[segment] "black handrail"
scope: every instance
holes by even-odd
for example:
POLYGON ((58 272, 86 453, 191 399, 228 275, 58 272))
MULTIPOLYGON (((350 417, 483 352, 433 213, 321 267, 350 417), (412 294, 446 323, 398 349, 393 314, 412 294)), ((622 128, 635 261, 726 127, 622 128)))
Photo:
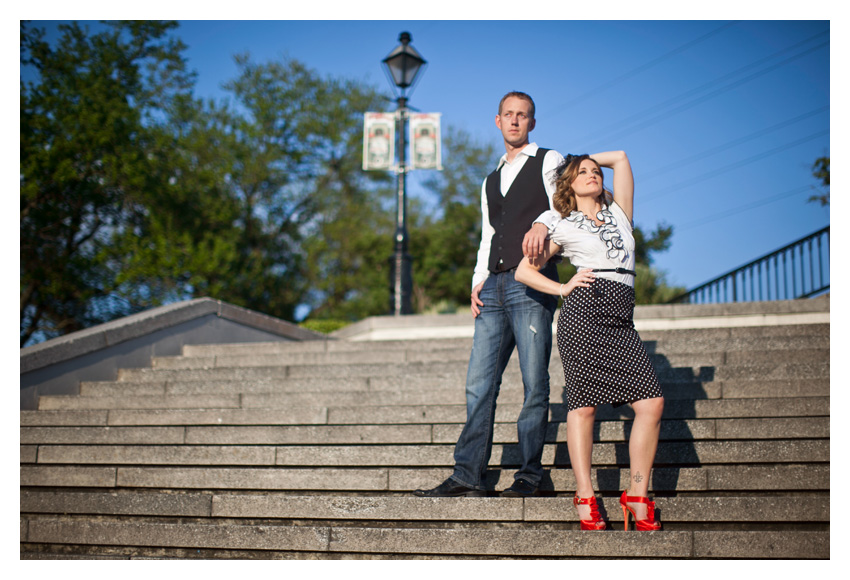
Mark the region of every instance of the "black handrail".
POLYGON ((708 303, 782 300, 811 297, 830 289, 829 268, 830 226, 822 229, 690 290, 672 299, 667 303, 708 303))

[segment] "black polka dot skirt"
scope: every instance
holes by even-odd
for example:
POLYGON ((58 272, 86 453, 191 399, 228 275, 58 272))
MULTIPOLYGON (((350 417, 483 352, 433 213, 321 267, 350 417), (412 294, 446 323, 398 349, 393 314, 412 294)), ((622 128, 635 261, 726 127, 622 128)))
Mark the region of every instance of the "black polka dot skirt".
POLYGON ((610 403, 615 407, 638 400, 661 397, 662 391, 652 364, 633 323, 634 301, 634 289, 628 285, 598 277, 589 288, 576 288, 564 299, 557 326, 558 349, 563 364, 568 405, 568 410, 610 403))

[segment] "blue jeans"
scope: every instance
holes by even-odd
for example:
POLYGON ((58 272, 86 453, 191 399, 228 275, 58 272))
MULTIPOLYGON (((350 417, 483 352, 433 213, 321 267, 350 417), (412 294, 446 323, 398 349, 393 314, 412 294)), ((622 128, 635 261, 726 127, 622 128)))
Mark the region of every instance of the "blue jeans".
MULTIPOLYGON (((548 418, 550 388, 548 370, 552 345, 552 324, 557 302, 555 297, 538 292, 515 280, 514 271, 490 274, 478 296, 484 304, 475 320, 474 336, 466 383, 467 419, 454 451, 455 467, 451 479, 460 484, 479 490, 485 489, 484 480, 492 449, 495 411, 503 373, 516 345, 518 352, 524 390, 524 403, 517 422, 518 440, 523 465, 515 475, 516 479, 522 478, 538 486, 543 476, 541 460, 548 418)), ((558 280, 556 265, 550 262, 542 271, 549 279, 558 280)))

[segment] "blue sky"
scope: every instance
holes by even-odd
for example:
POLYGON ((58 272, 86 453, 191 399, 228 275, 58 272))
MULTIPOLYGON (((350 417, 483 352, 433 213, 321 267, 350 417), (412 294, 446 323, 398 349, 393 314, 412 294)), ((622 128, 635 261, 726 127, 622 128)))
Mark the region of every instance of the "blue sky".
MULTIPOLYGON (((830 154, 830 21, 813 10, 795 17, 821 20, 730 20, 566 20, 539 21, 529 20, 182 20, 175 34, 186 43, 189 66, 198 72, 196 96, 226 98, 220 86, 236 74, 233 55, 248 51, 257 63, 287 57, 302 61, 322 74, 360 79, 392 94, 380 62, 398 43, 399 32, 410 31, 413 45, 429 63, 410 97, 410 105, 422 112, 441 112, 444 129, 451 124, 503 149, 493 120, 500 97, 509 90, 531 93, 537 105, 537 126, 530 137, 540 145, 571 153, 623 149, 630 155, 636 182, 635 222, 647 233, 662 223, 675 227, 670 250, 655 257, 671 284, 692 287, 830 224, 830 208, 806 201, 818 190, 810 168, 816 158, 830 154)), ((418 182, 427 172, 418 170, 409 179, 410 195, 424 195, 418 182)), ((735 18, 736 10, 719 10, 735 18)), ((753 19, 752 9, 740 14, 753 19)), ((353 17, 348 9, 340 17, 353 17)))

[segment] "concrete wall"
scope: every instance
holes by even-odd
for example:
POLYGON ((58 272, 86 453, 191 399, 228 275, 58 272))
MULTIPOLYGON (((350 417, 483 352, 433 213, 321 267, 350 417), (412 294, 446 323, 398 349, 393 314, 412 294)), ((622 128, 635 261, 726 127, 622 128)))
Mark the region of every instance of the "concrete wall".
POLYGON ((157 308, 32 346, 21 349, 20 390, 20 409, 36 409, 39 395, 78 395, 81 381, 115 380, 119 368, 137 368, 150 367, 153 356, 175 356, 181 354, 183 345, 306 340, 326 340, 324 335, 305 330, 293 324, 245 309, 207 298, 202 298, 157 308))

